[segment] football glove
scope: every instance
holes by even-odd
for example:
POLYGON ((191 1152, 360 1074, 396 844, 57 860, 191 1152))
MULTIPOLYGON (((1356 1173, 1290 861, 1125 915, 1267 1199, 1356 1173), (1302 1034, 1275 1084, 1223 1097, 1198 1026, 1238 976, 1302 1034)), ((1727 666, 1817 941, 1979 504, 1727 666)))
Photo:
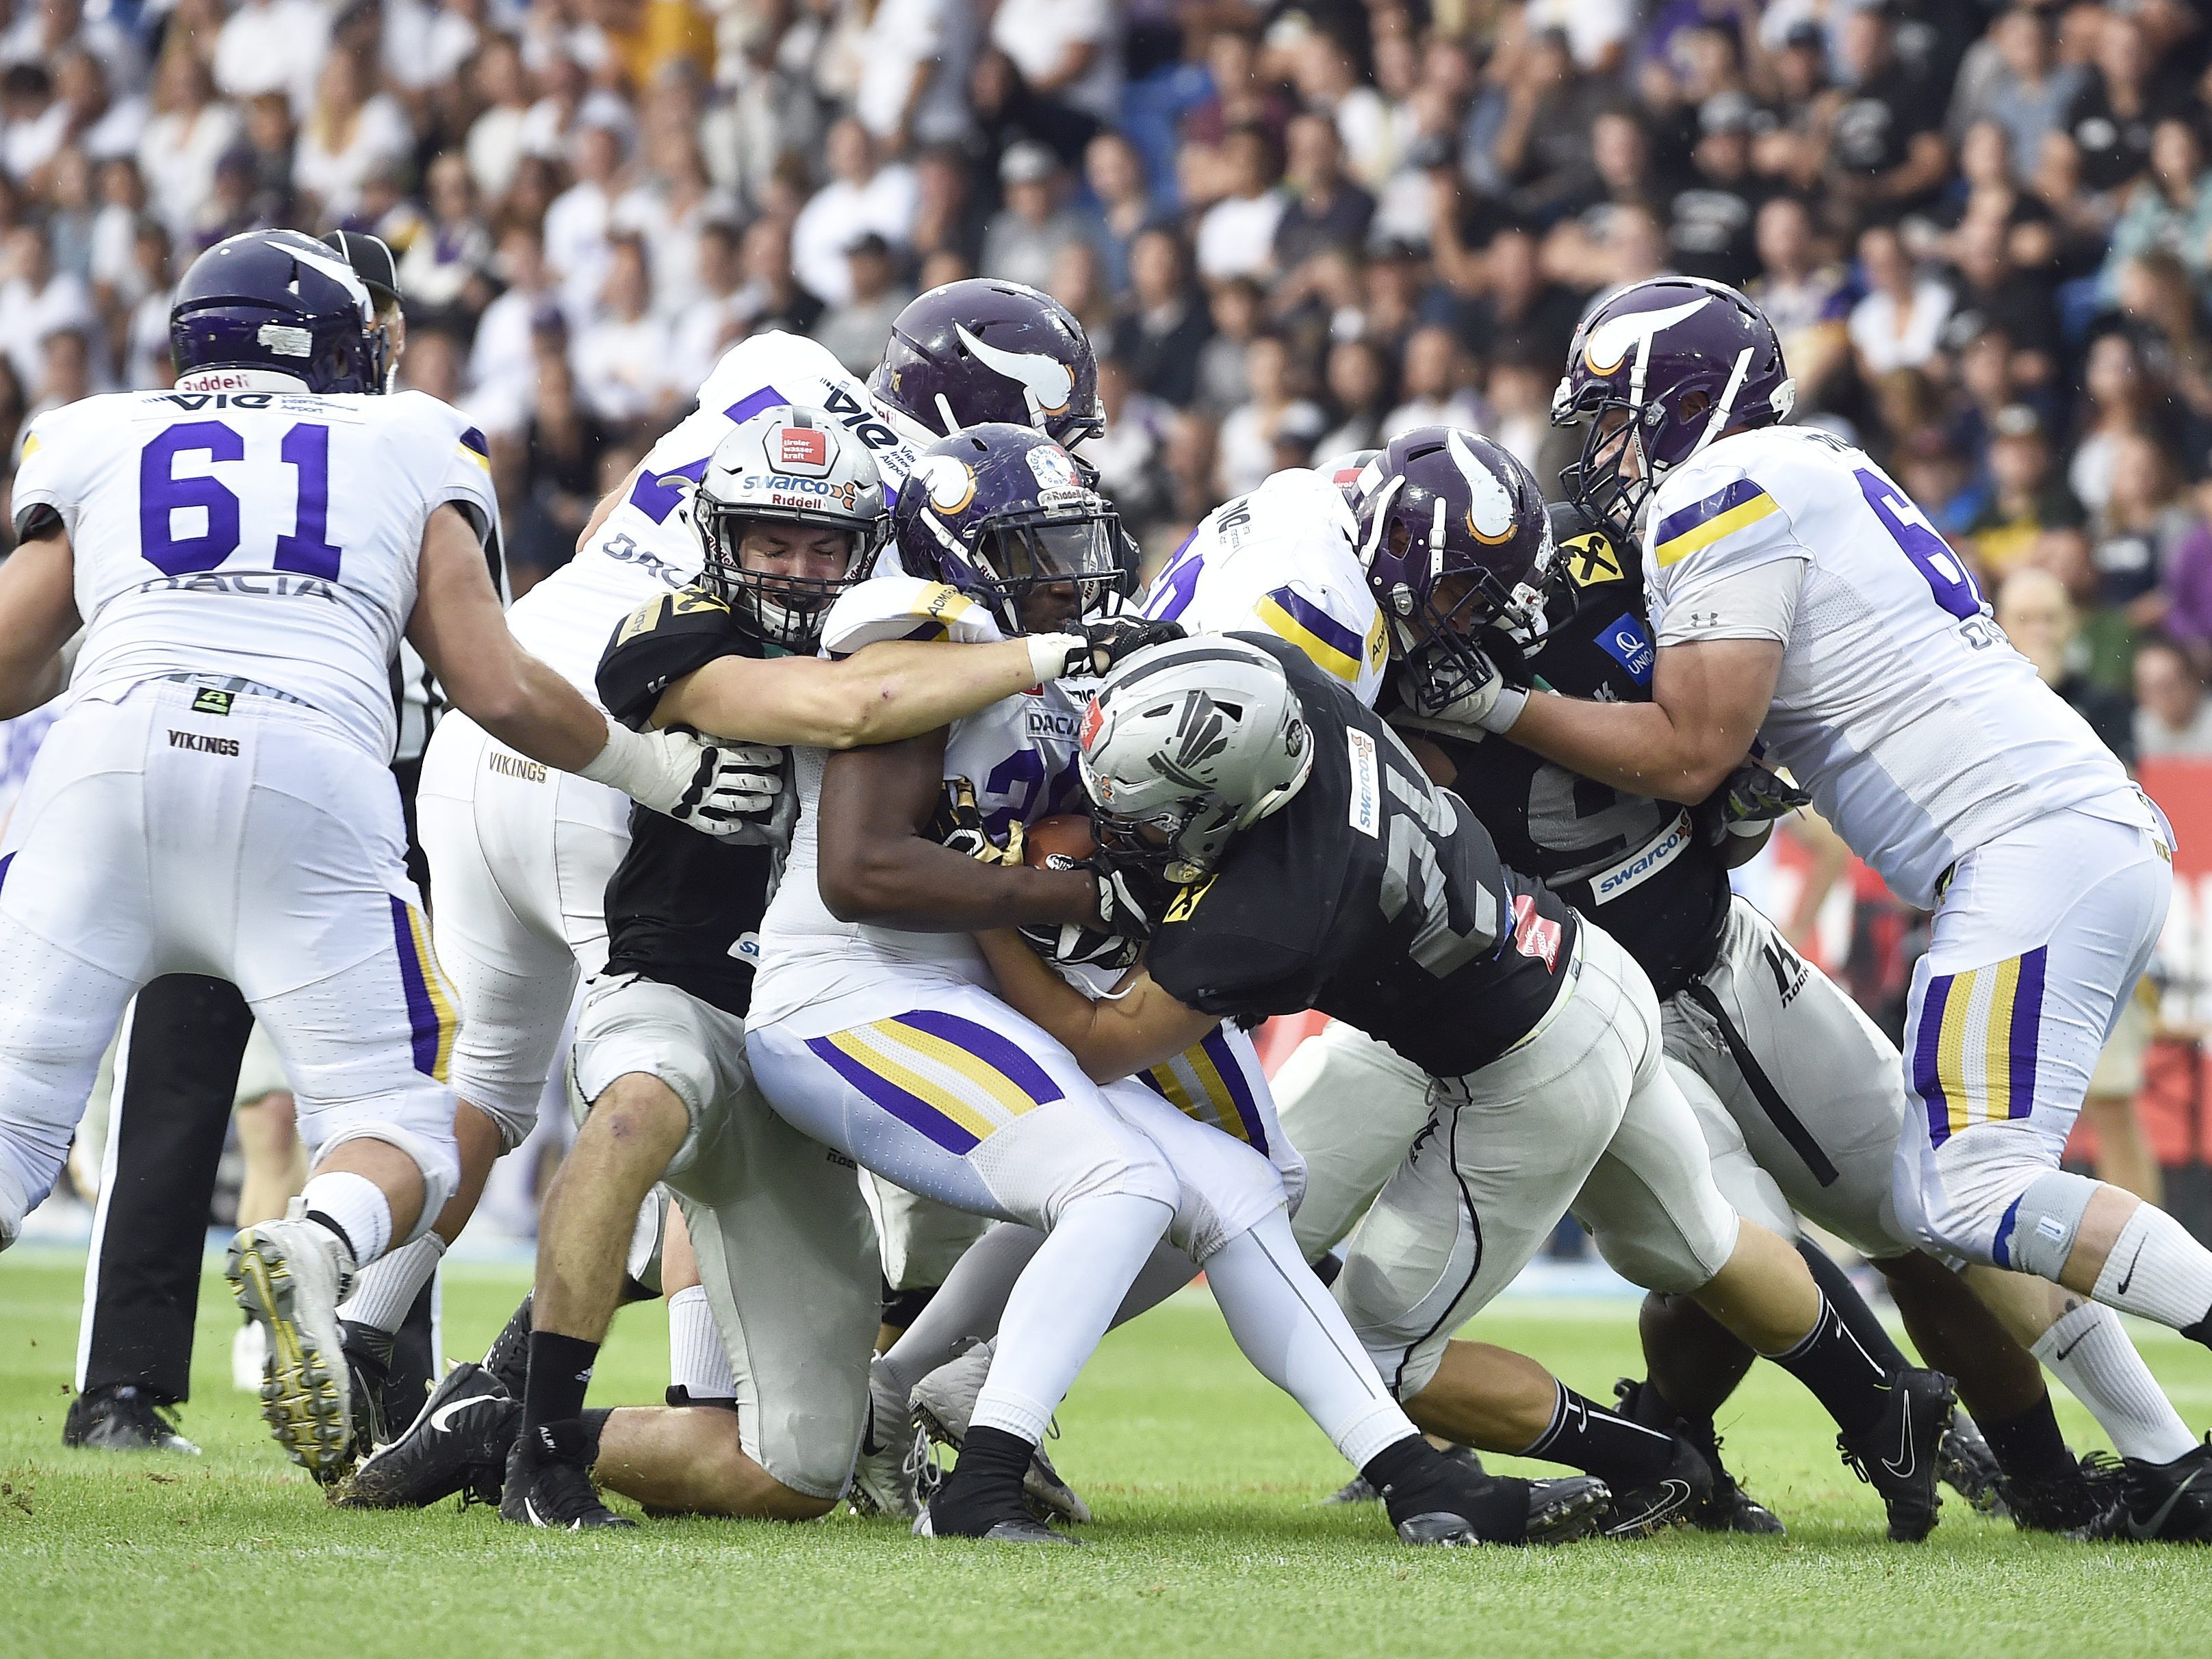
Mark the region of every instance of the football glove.
POLYGON ((1510 684, 1493 659, 1479 647, 1469 647, 1474 672, 1437 649, 1420 650, 1405 664, 1404 695, 1418 716, 1443 724, 1470 726, 1494 733, 1504 733, 1517 720, 1529 693, 1510 684))
POLYGON ((681 727, 637 732, 610 719, 606 746, 577 775, 619 789, 647 807, 717 838, 764 841, 787 835, 797 804, 783 777, 786 750, 764 745, 717 742, 681 727))
POLYGON ((1118 970, 1131 965, 1141 952, 1142 942, 1078 924, 1050 925, 1027 926, 1018 930, 1026 942, 1048 960, 1063 966, 1092 966, 1118 970))
POLYGON ((1024 863, 1024 826, 1018 819, 1009 823, 1003 840, 994 840, 976 801, 971 782, 963 778, 946 781, 943 798, 929 828, 932 837, 943 846, 987 864, 1017 867, 1024 863))
POLYGON ((1707 845, 1719 846, 1726 836, 1754 836, 1762 833, 1774 821, 1812 803, 1810 796, 1758 761, 1747 759, 1693 813, 1702 837, 1707 845))
POLYGON ((1097 879, 1097 905, 1103 932, 1139 944, 1149 939, 1173 898, 1176 890, 1161 873, 1144 863, 1096 854, 1077 866, 1090 870, 1097 879))
POLYGON ((1042 678, 1102 677, 1127 657, 1146 648, 1185 637, 1185 630, 1176 623, 1126 614, 1080 620, 1063 632, 1031 638, 1032 664, 1042 678))

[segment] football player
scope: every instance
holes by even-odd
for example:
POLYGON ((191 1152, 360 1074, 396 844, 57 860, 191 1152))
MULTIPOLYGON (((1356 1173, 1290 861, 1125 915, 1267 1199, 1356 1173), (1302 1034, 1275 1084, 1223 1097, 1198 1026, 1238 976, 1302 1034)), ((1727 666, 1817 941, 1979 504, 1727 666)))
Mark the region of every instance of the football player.
MULTIPOLYGON (((1385 1492, 1393 1522, 1408 1543, 1544 1540, 1587 1530, 1605 1493, 1601 1482, 1489 1482, 1446 1462, 1421 1439, 1368 1366, 1288 1234, 1282 1177, 1255 1146, 1188 1118, 1141 1085, 1102 1092, 1060 1045, 995 996, 970 929, 997 925, 1127 932, 1137 924, 1130 887, 1085 868, 1028 868, 1020 830, 1073 797, 1079 695, 1053 684, 912 741, 818 757, 801 750, 802 810, 788 871, 766 918, 747 1042, 756 1076, 775 1109, 806 1133, 905 1187, 972 1212, 1024 1223, 1045 1236, 1016 1281, 956 1468, 916 1520, 917 1532, 1022 1541, 1066 1541, 1024 1510, 1023 1483, 1052 1413, 1163 1235, 1203 1265, 1239 1344, 1385 1492), (929 831, 949 797, 948 845, 929 831)), ((906 568, 939 575, 866 583, 842 600, 823 630, 831 653, 871 635, 949 629, 976 637, 1035 635, 1097 608, 1123 580, 1117 521, 1060 447, 1025 428, 989 424, 932 446, 908 475, 894 512, 894 536, 906 568)), ((1174 624, 1149 623, 1129 642, 1179 634, 1174 624)), ((1152 1062, 1169 1064, 1207 1035, 1202 1031, 1152 1062)))
MULTIPOLYGON (((1507 686, 1486 661, 1470 659, 1454 712, 1602 784, 1668 801, 1702 801, 1759 743, 1903 900, 1934 910, 1930 948, 1914 969, 1900 1073, 1911 1103, 1896 1151, 1893 1195, 1899 1224, 1927 1249, 2050 1283, 2212 1345, 2212 1255, 2159 1208, 2057 1165, 2097 1054, 2158 939, 2172 884, 2170 830, 2109 751, 2007 642, 1968 571, 1901 489, 1864 453, 1825 432, 1784 426, 1795 395, 1772 325, 1742 295, 1719 284, 1671 276, 1636 283, 1610 297, 1583 321, 1553 404, 1557 423, 1589 425, 1570 483, 1578 502, 1620 539, 1641 541, 1656 645, 1650 702, 1607 703, 1507 686)), ((2131 1492, 2112 1525, 2146 1530, 2187 1506, 2208 1522, 2212 1451, 2169 1434, 2125 1461, 2131 1492)), ((2049 1328, 2054 1348, 2091 1331, 2078 1306, 2049 1328)))
MULTIPOLYGON (((1476 537, 1455 501, 1469 467, 1516 477, 1516 465, 1479 436, 1433 431, 1399 440, 1374 477, 1402 480, 1367 552, 1378 598, 1403 615, 1413 665, 1389 711, 1434 778, 1458 785, 1516 868, 1529 867, 1628 947, 1661 992, 1671 1065, 1705 1127, 1720 1186, 1739 1210, 1790 1237, 1802 1212, 1880 1262, 1923 1350, 1992 1422, 2015 1518, 2053 1531, 2086 1523, 2097 1499, 2060 1437, 2035 1360, 1953 1275, 1916 1250, 1888 1210, 1890 1155, 1905 1108, 1891 1048, 1838 987, 1798 957, 1748 903, 1731 898, 1726 869, 1760 846, 1770 817, 1791 799, 1762 769, 1747 768, 1695 811, 1615 792, 1431 711, 1451 700, 1452 659, 1475 639, 1555 689, 1630 701, 1647 696, 1652 651, 1641 609, 1642 571, 1571 506, 1551 509, 1557 554, 1535 533, 1533 483, 1522 489, 1523 533, 1492 539, 1476 537), (1438 495, 1454 497, 1438 550, 1417 546, 1438 495)), ((1627 1395, 1632 1415, 1690 1435, 1715 1464, 1720 1489, 1700 1522, 1765 1529, 1768 1524, 1719 1468, 1710 1412, 1751 1361, 1749 1353, 1683 1298, 1652 1298, 1644 1324, 1655 1376, 1627 1395)), ((1393 1098, 1401 1118, 1419 1121, 1421 1085, 1385 1052, 1334 1030, 1285 1068, 1294 1131, 1326 1170, 1358 1156, 1368 1117, 1393 1098), (1356 1122, 1338 1103, 1350 1089, 1367 1108, 1356 1122)), ((1901 1365, 1891 1340, 1835 1264, 1800 1237, 1808 1265, 1869 1351, 1901 1365)), ((2081 1392, 2125 1425, 2148 1376, 2138 1364, 2121 1401, 2081 1392)), ((1971 1494, 1976 1478, 1950 1443, 1947 1473, 1971 1494)), ((1374 1165, 1347 1188, 1354 1199, 1386 1173, 1374 1165)), ((1322 1205, 1344 1185, 1321 1182, 1322 1205)))
MULTIPOLYGON (((823 410, 830 430, 866 449, 893 495, 918 449, 959 423, 1000 418, 1036 424, 1071 442, 1100 425, 1095 360, 1080 328, 1054 301, 1017 284, 977 280, 951 283, 917 298, 898 317, 883 363, 865 386, 812 340, 778 331, 754 336, 730 348, 702 384, 696 406, 599 505, 571 561, 515 604, 510 621, 517 637, 589 698, 608 635, 643 604, 684 589, 700 572, 702 556, 686 492, 705 472, 714 448, 738 423, 789 404, 823 410)), ((450 1206, 429 1233, 376 1269, 352 1310, 371 1326, 394 1326, 473 1209, 493 1161, 529 1133, 580 984, 605 965, 605 890, 629 843, 629 804, 615 792, 530 766, 465 717, 442 721, 425 755, 419 794, 419 836, 430 867, 437 948, 454 981, 465 1021, 453 1060, 462 1173, 450 1206)), ((355 1337, 365 1373, 376 1370, 373 1328, 355 1337)), ((773 791, 780 757, 763 754, 756 787, 773 791)), ((690 1351, 704 1352, 719 1340, 707 1327, 690 1332, 690 1351)), ((673 1311, 679 1322, 703 1318, 696 1303, 673 1311)), ((859 707, 867 696, 857 678, 849 686, 859 707)))
POLYGON ((1379 1367, 1422 1426, 1463 1442, 1498 1420, 1513 1392, 1541 1455, 1558 1457, 1583 1431, 1577 1399, 1529 1361, 1512 1377, 1447 1344, 1449 1334, 1520 1270, 1571 1204, 1616 1267, 1647 1285, 1695 1295, 1725 1325, 1802 1380, 1838 1422, 1841 1446, 1884 1497, 1893 1539, 1922 1538, 1936 1522, 1934 1454, 1948 1416, 1950 1380, 1926 1370, 1886 1370, 1858 1345, 1786 1243, 1732 1211, 1714 1185, 1696 1121, 1662 1064, 1656 1001, 1632 957, 1542 886, 1502 866, 1486 832, 1454 796, 1432 786, 1395 732, 1292 647, 1253 633, 1158 647, 1108 678, 1085 719, 1081 768, 1109 869, 1179 890, 1148 944, 1145 966, 1115 997, 1090 1002, 1000 950, 992 958, 1009 999, 1060 1036, 1092 1076, 1114 1077, 1151 1063, 1225 1016, 1246 1019, 1316 1007, 1382 1039, 1429 1075, 1433 1113, 1354 1236, 1336 1291, 1379 1367))
POLYGON ((83 624, 70 706, 33 769, 0 852, 0 927, 9 960, 0 1005, 0 1249, 53 1182, 105 1045, 131 994, 157 974, 190 970, 231 980, 276 1042, 319 1160, 288 1218, 240 1231, 226 1266, 241 1307, 267 1329, 264 1415, 295 1462, 327 1477, 350 1435, 335 1309, 361 1268, 427 1228, 458 1176, 448 1071, 456 1016, 404 857, 398 798, 386 765, 396 735, 391 668, 403 635, 414 642, 459 706, 534 767, 573 770, 657 809, 696 817, 714 805, 714 751, 685 733, 638 734, 608 720, 508 635, 482 550, 498 526, 483 440, 454 410, 418 393, 382 397, 381 345, 368 293, 343 259, 310 237, 277 230, 228 238, 193 262, 171 311, 175 391, 98 397, 43 415, 30 432, 14 497, 20 546, 0 572, 0 706, 20 714, 60 689, 60 646, 83 624))
MULTIPOLYGON (((803 1519, 827 1511, 845 1491, 863 1425, 878 1308, 873 1232, 849 1165, 769 1113, 746 1073, 744 1035, 761 917, 787 848, 795 800, 787 791, 741 836, 721 841, 638 818, 607 894, 609 963, 588 990, 574 1034, 574 1079, 590 1115, 544 1201, 526 1378, 518 1411, 489 1370, 450 1381, 406 1437, 362 1467, 354 1500, 375 1505, 442 1497, 463 1471, 504 1461, 501 1514, 508 1520, 561 1529, 626 1524, 594 1496, 591 1475, 656 1509, 803 1519), (683 1199, 709 1306, 729 1345, 730 1410, 586 1411, 584 1384, 622 1289, 630 1219, 664 1175, 683 1199)), ((886 644, 866 653, 879 676, 866 702, 843 694, 848 670, 813 656, 827 607, 876 557, 887 521, 879 474, 865 445, 821 410, 781 406, 754 414, 718 444, 689 504, 703 562, 693 585, 650 600, 617 631, 599 669, 598 691, 616 718, 637 729, 678 723, 757 742, 832 746, 931 730, 1072 668, 1094 673, 1093 647, 1121 625, 972 647, 886 644)))

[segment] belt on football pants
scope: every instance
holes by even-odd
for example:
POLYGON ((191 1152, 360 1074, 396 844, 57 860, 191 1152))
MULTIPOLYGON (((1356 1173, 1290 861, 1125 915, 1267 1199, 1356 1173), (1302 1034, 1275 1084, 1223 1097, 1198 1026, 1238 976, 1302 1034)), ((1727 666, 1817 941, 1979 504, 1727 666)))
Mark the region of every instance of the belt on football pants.
POLYGON ((159 676, 163 681, 184 684, 233 694, 262 696, 302 707, 312 707, 303 699, 282 690, 242 677, 228 677, 184 672, 159 676))
POLYGON ((1681 992, 1713 1018, 1735 1065, 1764 1112, 1823 1188, 1834 1185, 1840 1173, 1800 1117, 1782 1097, 1711 989, 1701 981, 1692 981, 1681 992))

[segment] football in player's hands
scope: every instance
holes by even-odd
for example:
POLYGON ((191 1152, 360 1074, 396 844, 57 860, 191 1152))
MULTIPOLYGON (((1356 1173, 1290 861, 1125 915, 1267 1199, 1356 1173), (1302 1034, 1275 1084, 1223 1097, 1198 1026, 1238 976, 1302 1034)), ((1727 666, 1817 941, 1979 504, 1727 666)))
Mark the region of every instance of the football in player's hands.
POLYGON ((1054 870, 1069 870, 1093 856, 1097 844, 1089 817, 1080 812, 1051 816, 1029 824, 1024 840, 1024 860, 1031 867, 1054 870))

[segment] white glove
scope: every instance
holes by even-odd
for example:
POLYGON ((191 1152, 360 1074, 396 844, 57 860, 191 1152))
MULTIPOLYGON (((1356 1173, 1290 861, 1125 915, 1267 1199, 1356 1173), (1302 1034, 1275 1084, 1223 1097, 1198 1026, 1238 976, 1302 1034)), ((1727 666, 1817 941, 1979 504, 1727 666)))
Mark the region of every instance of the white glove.
POLYGON ((690 732, 673 729, 637 732, 610 719, 607 745, 578 775, 618 789, 646 806, 718 838, 768 839, 790 799, 782 775, 783 750, 757 744, 711 743, 690 732))
POLYGON ((1492 733, 1504 733, 1517 720, 1529 697, 1525 690, 1508 684, 1488 655, 1477 649, 1474 653, 1483 672, 1477 678, 1470 678, 1439 653, 1424 653, 1407 665, 1408 688, 1415 713, 1425 719, 1448 724, 1474 726, 1492 733))

